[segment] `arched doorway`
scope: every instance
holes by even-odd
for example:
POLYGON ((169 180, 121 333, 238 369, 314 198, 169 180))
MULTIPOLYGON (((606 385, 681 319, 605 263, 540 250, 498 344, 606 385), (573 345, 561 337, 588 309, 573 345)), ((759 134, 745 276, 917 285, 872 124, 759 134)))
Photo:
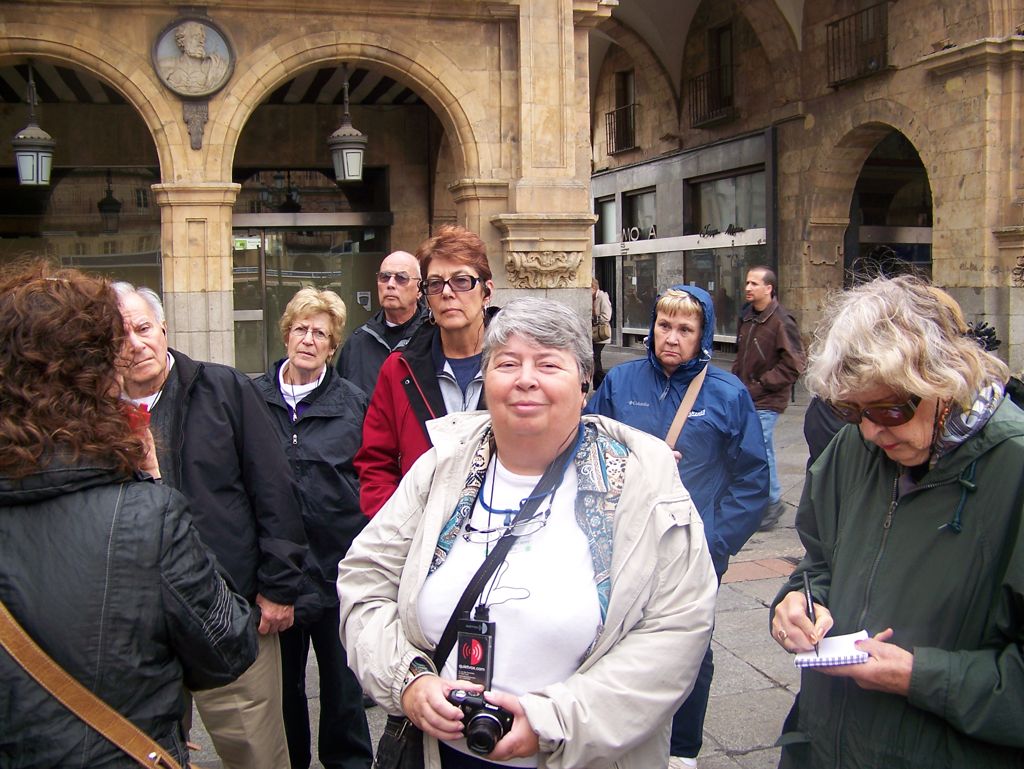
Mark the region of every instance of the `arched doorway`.
POLYGON ((844 239, 845 280, 847 284, 864 274, 912 272, 930 279, 932 272, 932 197, 927 172, 916 149, 901 132, 893 130, 876 145, 862 165, 850 203, 850 223, 844 239))
POLYGON ((437 117, 414 91, 381 72, 337 62, 303 70, 274 89, 254 111, 240 135, 233 168, 233 180, 242 186, 232 213, 235 362, 242 371, 259 373, 285 352, 276 326, 285 306, 299 288, 310 285, 337 292, 348 309, 345 337, 378 311, 375 274, 382 259, 392 250, 413 251, 428 234, 433 216, 435 177, 443 130, 437 117), (351 122, 369 137, 362 182, 336 184, 325 141, 340 121, 344 76, 349 77, 351 122))
MULTIPOLYGON (((14 164, 0 164, 0 267, 20 258, 45 257, 65 267, 73 267, 161 290, 160 237, 160 214, 150 187, 161 180, 157 150, 150 133, 140 115, 117 90, 97 76, 66 62, 33 58, 31 68, 38 98, 37 121, 56 141, 50 185, 46 186, 20 186, 14 164)), ((9 137, 24 126, 28 118, 29 60, 16 58, 0 66, 0 135, 9 137)))

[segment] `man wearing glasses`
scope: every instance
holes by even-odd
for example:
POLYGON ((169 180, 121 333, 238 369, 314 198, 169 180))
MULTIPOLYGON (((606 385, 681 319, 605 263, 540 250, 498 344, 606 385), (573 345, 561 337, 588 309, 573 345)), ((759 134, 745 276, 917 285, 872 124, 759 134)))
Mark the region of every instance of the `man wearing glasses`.
POLYGON ((413 255, 404 251, 396 251, 387 256, 381 264, 377 276, 378 297, 381 308, 369 321, 354 331, 340 352, 337 364, 338 373, 371 396, 382 364, 390 353, 405 346, 411 337, 422 324, 426 316, 421 300, 419 264, 413 255))

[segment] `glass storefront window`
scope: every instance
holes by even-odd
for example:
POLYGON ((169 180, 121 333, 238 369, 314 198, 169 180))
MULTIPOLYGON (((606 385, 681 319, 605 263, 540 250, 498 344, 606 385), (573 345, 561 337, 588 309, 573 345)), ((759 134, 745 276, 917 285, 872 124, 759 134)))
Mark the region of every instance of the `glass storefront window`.
POLYGON ((595 225, 595 244, 617 243, 619 238, 615 202, 614 198, 595 201, 595 212, 598 216, 598 220, 595 225))
POLYGON ((342 341, 354 330, 366 322, 377 308, 375 273, 380 262, 387 253, 386 228, 367 226, 319 229, 254 228, 235 229, 233 239, 233 261, 236 367, 248 373, 262 373, 268 364, 284 356, 284 345, 277 326, 287 304, 299 289, 308 286, 335 291, 346 304, 348 317, 342 341))
POLYGON ((650 324, 650 314, 655 299, 658 293, 657 278, 657 255, 650 254, 623 257, 622 270, 622 309, 623 315, 622 328, 646 334, 650 324))
POLYGON ((160 181, 156 168, 127 168, 110 169, 110 187, 112 196, 122 204, 117 220, 116 231, 105 231, 97 203, 107 195, 107 172, 105 168, 56 169, 52 178, 52 189, 14 191, 12 199, 14 205, 0 216, 0 270, 6 263, 27 258, 44 257, 63 267, 76 268, 88 273, 152 288, 162 294, 162 278, 160 256, 160 215, 158 207, 149 205, 148 193, 141 205, 138 190, 148 191, 149 186, 160 181))
POLYGON ((705 289, 712 295, 716 318, 715 333, 719 335, 734 336, 737 331, 740 312, 744 303, 746 274, 750 268, 765 263, 767 253, 765 245, 756 245, 729 248, 699 249, 685 252, 685 282, 705 289))
POLYGON ((686 234, 726 232, 731 228, 753 229, 765 227, 765 175, 763 171, 690 184, 693 210, 687 220, 686 234))
POLYGON ((623 196, 623 217, 622 227, 626 237, 621 237, 623 241, 649 238, 651 229, 656 223, 656 195, 654 189, 642 192, 630 193, 623 196), (637 232, 631 232, 635 228, 637 232))

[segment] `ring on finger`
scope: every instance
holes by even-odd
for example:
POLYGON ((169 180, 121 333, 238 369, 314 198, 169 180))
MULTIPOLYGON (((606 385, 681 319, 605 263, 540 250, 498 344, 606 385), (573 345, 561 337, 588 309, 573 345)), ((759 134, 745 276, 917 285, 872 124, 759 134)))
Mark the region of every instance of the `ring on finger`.
POLYGON ((788 634, 785 630, 780 628, 777 634, 778 639, 780 642, 786 639, 788 634))

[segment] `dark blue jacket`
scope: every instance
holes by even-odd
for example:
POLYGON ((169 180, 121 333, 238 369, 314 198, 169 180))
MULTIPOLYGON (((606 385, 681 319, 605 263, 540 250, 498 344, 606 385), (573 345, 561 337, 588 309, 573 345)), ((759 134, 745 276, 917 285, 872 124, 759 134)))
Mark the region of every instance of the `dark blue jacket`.
POLYGON ((296 622, 308 622, 316 618, 318 611, 338 604, 336 586, 338 562, 343 558, 352 542, 368 521, 360 509, 358 479, 352 462, 362 440, 362 430, 368 399, 361 390, 327 366, 323 382, 299 403, 299 420, 292 422, 291 411, 279 389, 279 374, 283 359, 273 364, 270 369, 257 383, 277 427, 277 434, 295 476, 309 549, 304 566, 306 582, 296 604, 296 622))
POLYGON ((393 348, 387 340, 387 328, 383 309, 379 310, 368 322, 354 330, 340 351, 336 365, 339 374, 363 391, 367 398, 371 397, 382 366, 387 357, 394 351, 403 349, 415 333, 425 323, 427 312, 421 307, 402 330, 401 338, 396 341, 393 348))
MULTIPOLYGON (((683 456, 679 464, 679 474, 703 519, 708 546, 719 577, 726 571, 729 556, 737 553, 758 526, 768 499, 769 475, 761 427, 749 393, 736 376, 711 366, 675 447, 683 456)), ((679 285, 671 287, 691 294, 701 303, 704 313, 701 350, 697 358, 682 364, 668 378, 653 352, 653 333, 656 314, 652 309, 647 358, 622 364, 612 369, 585 408, 585 413, 602 414, 664 439, 692 379, 710 363, 715 321, 711 296, 701 288, 679 285)))

